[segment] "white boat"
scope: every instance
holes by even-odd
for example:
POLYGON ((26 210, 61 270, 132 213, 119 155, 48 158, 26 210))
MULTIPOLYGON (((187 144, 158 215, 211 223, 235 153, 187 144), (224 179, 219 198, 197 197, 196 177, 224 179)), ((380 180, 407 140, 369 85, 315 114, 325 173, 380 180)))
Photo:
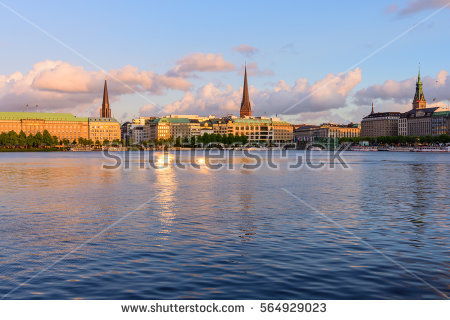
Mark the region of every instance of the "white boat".
POLYGON ((411 147, 394 147, 389 151, 404 152, 409 152, 413 150, 413 148, 411 147))
POLYGON ((414 152, 450 152, 450 148, 448 146, 446 147, 432 147, 426 146, 428 147, 417 147, 412 149, 411 151, 414 152))
POLYGON ((350 148, 350 151, 378 151, 378 148, 377 147, 361 146, 354 146, 350 148))

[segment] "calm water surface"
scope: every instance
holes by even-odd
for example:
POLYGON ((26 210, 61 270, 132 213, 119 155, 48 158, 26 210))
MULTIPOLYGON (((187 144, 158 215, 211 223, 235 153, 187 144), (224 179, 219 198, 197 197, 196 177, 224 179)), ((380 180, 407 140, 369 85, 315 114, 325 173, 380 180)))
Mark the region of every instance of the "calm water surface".
MULTIPOLYGON (((441 299, 436 289, 450 296, 449 207, 450 154, 434 154, 379 152, 367 153, 349 152, 344 155, 351 169, 295 170, 262 168, 254 171, 241 169, 213 171, 206 168, 181 170, 170 165, 164 169, 140 169, 135 155, 130 159, 130 169, 102 170, 100 165, 105 161, 100 153, 0 153, 0 296, 9 299, 441 299), (286 193, 283 188, 296 195, 300 201, 286 193), (369 247, 379 249, 388 258, 369 247)), ((282 165, 302 153, 292 151, 287 159, 278 159, 282 165)), ((236 163, 242 162, 242 155, 236 155, 236 163)), ((318 152, 316 158, 325 157, 325 153, 318 152)))

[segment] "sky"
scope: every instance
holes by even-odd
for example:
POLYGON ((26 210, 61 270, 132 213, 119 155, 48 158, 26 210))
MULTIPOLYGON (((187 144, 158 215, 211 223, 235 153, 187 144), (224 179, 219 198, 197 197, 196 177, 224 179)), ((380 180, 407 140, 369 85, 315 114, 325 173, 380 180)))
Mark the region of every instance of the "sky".
POLYGON ((420 61, 425 96, 429 104, 445 107, 450 103, 450 58, 450 0, 305 1, 57 1, 0 0, 0 111, 24 111, 26 104, 43 112, 69 112, 79 116, 99 116, 104 82, 107 78, 112 115, 121 122, 140 116, 162 116, 170 114, 238 115, 242 95, 243 69, 246 62, 253 115, 258 116, 276 116, 293 123, 358 122, 370 112, 372 101, 376 111, 405 111, 410 110, 420 61))

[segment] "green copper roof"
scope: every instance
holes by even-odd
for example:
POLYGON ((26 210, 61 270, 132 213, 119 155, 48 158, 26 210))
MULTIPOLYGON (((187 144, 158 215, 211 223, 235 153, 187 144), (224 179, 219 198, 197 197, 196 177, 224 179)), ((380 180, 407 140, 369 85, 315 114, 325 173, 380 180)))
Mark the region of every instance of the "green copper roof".
POLYGON ((88 122, 88 117, 77 117, 69 113, 52 113, 30 112, 0 112, 0 120, 17 120, 28 119, 32 120, 63 121, 88 122))
POLYGON ((425 98, 423 92, 423 84, 421 80, 420 71, 420 65, 419 63, 419 67, 418 78, 416 84, 416 90, 414 98, 414 101, 425 101, 425 98))
POLYGON ((290 124, 288 122, 284 121, 280 121, 282 120, 278 121, 271 121, 275 124, 290 124))
POLYGON ((289 124, 288 122, 279 120, 272 121, 271 119, 267 119, 241 118, 236 118, 231 120, 235 123, 250 124, 289 124))
POLYGON ((245 118, 236 118, 231 120, 235 123, 252 124, 267 124, 271 123, 271 120, 269 119, 257 119, 249 118, 251 119, 245 118))
POLYGON ((115 118, 111 118, 97 117, 91 117, 87 118, 89 121, 90 122, 118 122, 115 118))
POLYGON ((434 112, 432 116, 437 116, 435 117, 441 116, 445 116, 443 117, 448 116, 446 117, 450 116, 450 111, 441 111, 437 112, 434 112))
POLYGON ((157 118, 152 121, 152 123, 166 122, 169 123, 188 123, 191 121, 187 118, 157 118))

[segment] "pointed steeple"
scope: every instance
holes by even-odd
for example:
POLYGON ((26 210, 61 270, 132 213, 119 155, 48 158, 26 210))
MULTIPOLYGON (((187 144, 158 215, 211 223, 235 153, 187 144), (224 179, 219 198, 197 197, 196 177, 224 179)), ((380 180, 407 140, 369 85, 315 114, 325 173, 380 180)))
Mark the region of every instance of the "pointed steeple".
POLYGON ((247 77, 246 64, 245 66, 244 83, 243 90, 243 94, 240 111, 240 117, 242 118, 246 116, 251 116, 251 106, 249 96, 248 86, 247 77))
POLYGON ((109 99, 108 95, 107 82, 105 78, 104 86, 103 99, 102 106, 100 114, 100 117, 106 118, 110 118, 111 116, 111 110, 109 106, 109 99))
POLYGON ((372 101, 372 105, 371 114, 374 114, 374 106, 372 101))
POLYGON ((420 69, 420 64, 419 62, 419 67, 418 76, 417 80, 416 85, 415 95, 413 101, 413 109, 419 109, 426 108, 426 100, 424 96, 423 89, 423 84, 421 80, 420 69))

